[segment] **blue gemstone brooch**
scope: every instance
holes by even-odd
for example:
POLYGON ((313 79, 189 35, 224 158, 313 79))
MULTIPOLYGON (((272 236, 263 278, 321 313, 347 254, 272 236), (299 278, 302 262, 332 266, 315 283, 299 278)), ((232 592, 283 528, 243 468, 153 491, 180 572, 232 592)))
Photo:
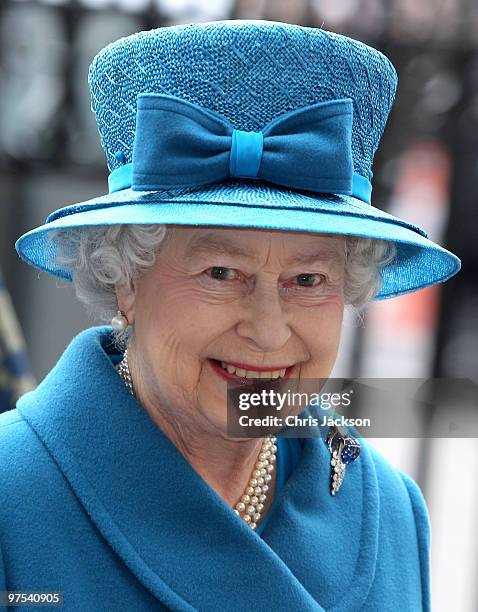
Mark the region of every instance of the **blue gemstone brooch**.
POLYGON ((325 441, 331 454, 331 458, 330 465, 332 466, 331 475, 331 494, 335 496, 341 486, 345 476, 346 465, 357 459, 360 454, 360 444, 358 440, 350 435, 345 433, 336 425, 332 425, 329 430, 327 437, 325 441))

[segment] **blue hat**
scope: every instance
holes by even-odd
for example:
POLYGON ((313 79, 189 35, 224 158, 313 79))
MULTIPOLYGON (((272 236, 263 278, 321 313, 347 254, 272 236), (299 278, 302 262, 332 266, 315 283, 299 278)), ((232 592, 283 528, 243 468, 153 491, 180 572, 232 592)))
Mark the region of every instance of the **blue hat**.
POLYGON ((383 285, 376 299, 394 297, 448 279, 460 270, 460 259, 430 240, 424 231, 371 205, 372 162, 394 100, 398 76, 392 64, 382 53, 360 42, 322 29, 258 20, 233 20, 159 28, 125 37, 105 47, 93 60, 89 73, 92 104, 110 172, 109 194, 68 206, 51 213, 44 224, 20 237, 15 248, 25 261, 56 276, 71 280, 70 271, 55 260, 55 243, 48 238, 51 230, 114 224, 168 224, 260 228, 362 236, 395 241, 398 257, 383 269, 383 285))

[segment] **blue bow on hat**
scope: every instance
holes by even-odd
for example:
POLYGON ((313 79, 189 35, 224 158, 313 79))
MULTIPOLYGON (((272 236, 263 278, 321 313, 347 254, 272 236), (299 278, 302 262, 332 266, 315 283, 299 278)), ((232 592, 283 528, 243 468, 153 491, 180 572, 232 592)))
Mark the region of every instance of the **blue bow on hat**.
MULTIPOLYGON (((133 191, 150 191, 182 187, 196 188, 232 177, 258 179, 294 189, 308 190, 319 193, 348 194, 370 203, 372 186, 368 179, 354 172, 351 146, 353 107, 351 98, 321 102, 286 113, 274 119, 259 132, 236 129, 219 114, 175 96, 149 93, 138 95, 135 136, 132 163, 125 164, 113 171, 108 178, 110 193, 131 187, 133 191)), ((123 155, 119 150, 117 160, 123 155)))

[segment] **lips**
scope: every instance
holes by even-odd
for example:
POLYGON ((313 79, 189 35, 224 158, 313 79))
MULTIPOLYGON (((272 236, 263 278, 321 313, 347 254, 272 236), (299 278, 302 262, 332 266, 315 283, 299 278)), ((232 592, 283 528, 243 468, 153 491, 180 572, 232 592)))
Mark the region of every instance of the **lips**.
MULTIPOLYGON (((222 378, 226 380, 230 380, 241 381, 245 383, 248 383, 260 381, 280 381, 291 377, 294 371, 295 364, 286 368, 284 376, 280 378, 271 379, 267 378, 267 379, 250 378, 239 376, 230 373, 225 369, 221 366, 221 362, 215 359, 209 358, 208 360, 215 372, 222 378)), ((264 371, 266 372, 271 371, 267 368, 263 368, 255 370, 251 368, 254 371, 264 371)), ((225 362, 234 365, 236 364, 233 362, 225 362)))
POLYGON ((235 367, 238 368, 251 371, 263 372, 268 371, 276 371, 286 369, 294 366, 286 365, 277 365, 268 367, 260 366, 256 366, 249 364, 242 363, 226 360, 215 360, 219 363, 222 361, 235 367))

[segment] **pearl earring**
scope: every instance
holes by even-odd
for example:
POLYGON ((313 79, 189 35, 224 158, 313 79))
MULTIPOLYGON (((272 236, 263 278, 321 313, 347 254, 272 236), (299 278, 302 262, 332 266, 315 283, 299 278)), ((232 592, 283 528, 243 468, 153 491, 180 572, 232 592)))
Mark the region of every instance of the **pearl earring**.
POLYGON ((111 325, 113 329, 117 332, 123 332, 128 326, 128 321, 125 315, 119 310, 118 309, 116 316, 113 317, 111 321, 111 325))

